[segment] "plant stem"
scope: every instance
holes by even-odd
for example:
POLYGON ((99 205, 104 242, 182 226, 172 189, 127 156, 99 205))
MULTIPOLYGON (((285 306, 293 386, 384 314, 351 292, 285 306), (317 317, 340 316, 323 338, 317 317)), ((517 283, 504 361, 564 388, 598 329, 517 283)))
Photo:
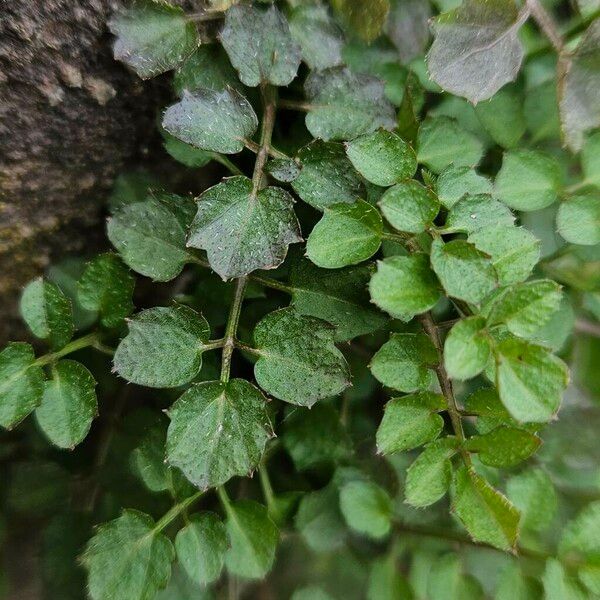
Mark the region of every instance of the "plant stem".
POLYGON ((156 524, 153 531, 157 533, 163 530, 192 504, 198 500, 204 493, 204 491, 199 491, 185 499, 171 508, 156 524))
POLYGON ((225 345, 225 338, 219 338, 221 339, 211 340, 207 342, 208 343, 202 345, 202 347, 203 351, 206 351, 221 348, 225 345))
POLYGON ((410 237, 397 233, 383 232, 381 235, 382 239, 394 242, 402 245, 406 245, 407 241, 410 237))
POLYGON ((471 467, 472 463, 470 454, 463 446, 465 438, 460 412, 454 394, 452 384, 446 372, 443 360, 443 351, 438 329, 432 317, 431 312, 427 312, 419 317, 421 321, 423 328, 435 347, 438 357, 437 363, 435 369, 439 384, 446 401, 448 414, 449 414, 454 432, 461 445, 460 451, 463 459, 467 467, 471 467))
POLYGON ((249 278, 250 280, 263 286, 269 288, 284 292, 290 294, 294 293, 294 288, 284 283, 269 277, 258 275, 250 275, 249 278))
POLYGON ((279 101, 279 106, 284 109, 295 110, 304 112, 308 112, 317 107, 307 102, 299 101, 288 99, 283 99, 279 101))
POLYGON ((218 162, 224 166, 234 175, 243 175, 243 172, 229 159, 227 157, 217 153, 214 153, 213 158, 217 162, 218 162))
POLYGON ((563 39, 553 18, 541 4, 538 0, 526 0, 526 5, 536 23, 558 53, 562 51, 564 44, 563 39))
POLYGON ((99 341, 100 335, 98 332, 94 332, 71 341, 61 349, 55 352, 46 354, 41 356, 35 360, 34 364, 40 366, 56 361, 64 356, 86 347, 94 346, 99 341))
POLYGON ((273 508, 275 499, 275 495, 271 484, 268 472, 264 459, 263 458, 263 463, 259 467, 259 476, 261 487, 267 505, 268 510, 271 514, 273 508))
POLYGON ((600 338, 600 323, 590 321, 583 319, 576 319, 574 327, 575 331, 589 335, 595 337, 600 338))
POLYGON ((223 485, 217 488, 217 493, 222 506, 226 514, 229 515, 232 513, 231 506, 231 501, 223 485))
POLYGON ((235 345, 235 341, 244 294, 247 282, 247 277, 241 277, 236 280, 236 285, 233 299, 229 314, 222 346, 222 359, 220 381, 226 383, 229 381, 232 356, 235 345))
MULTIPOLYGON (((280 159, 284 159, 291 160, 291 157, 279 150, 269 145, 268 154, 273 158, 280 159)), ((260 149, 260 145, 253 141, 252 140, 244 139, 243 142, 246 148, 254 153, 258 153, 260 149)))

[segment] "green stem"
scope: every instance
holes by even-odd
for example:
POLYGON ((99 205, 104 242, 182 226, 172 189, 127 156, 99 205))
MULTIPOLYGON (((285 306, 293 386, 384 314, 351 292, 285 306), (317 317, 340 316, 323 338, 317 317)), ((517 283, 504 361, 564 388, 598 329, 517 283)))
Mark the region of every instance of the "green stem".
POLYGON ((213 157, 216 162, 218 162, 224 166, 234 175, 243 175, 243 173, 231 160, 224 156, 215 152, 213 157))
POLYGON ((157 533, 163 530, 182 513, 186 511, 188 507, 198 500, 204 493, 204 491, 199 491, 173 506, 156 524, 153 531, 157 533))
POLYGON ((207 342, 208 343, 202 345, 203 352, 204 351, 206 351, 221 348, 224 346, 225 342, 225 338, 219 338, 221 339, 211 340, 207 342))
POLYGON ((40 356, 34 363, 35 365, 42 366, 56 361, 66 355, 87 347, 93 346, 100 340, 100 335, 98 332, 94 332, 70 342, 60 350, 40 356))
POLYGON ((236 280, 236 285, 223 340, 222 351, 222 360, 220 380, 225 383, 229 382, 232 356, 235 346, 235 342, 242 304, 247 282, 247 277, 241 277, 236 280))
POLYGON ((383 232, 381 235, 382 239, 394 242, 402 245, 406 245, 407 241, 412 236, 408 236, 398 233, 383 232))
POLYGON ((261 487, 267 506, 269 513, 272 513, 274 508, 275 496, 270 480, 267 468, 264 459, 263 462, 260 466, 258 470, 261 487))
POLYGON ((265 276, 257 275, 254 274, 249 276, 249 279, 254 282, 264 286, 265 287, 291 294, 295 291, 295 288, 279 281, 265 276))
POLYGON ((552 17, 538 0, 526 0, 526 5, 529 10, 531 15, 540 29, 548 39, 554 49, 559 53, 562 51, 564 45, 562 37, 552 17))
POLYGON ((217 488, 217 493, 222 506, 227 515, 233 514, 232 513, 231 501, 223 485, 217 488))
POLYGON ((317 107, 307 102, 306 102, 289 99, 283 99, 279 101, 279 106, 284 109, 286 109, 304 112, 308 112, 317 107))
MULTIPOLYGON (((277 159, 291 160, 290 156, 279 150, 270 145, 268 149, 268 156, 277 159)), ((260 144, 248 139, 243 139, 244 146, 249 150, 255 154, 260 151, 260 144)))

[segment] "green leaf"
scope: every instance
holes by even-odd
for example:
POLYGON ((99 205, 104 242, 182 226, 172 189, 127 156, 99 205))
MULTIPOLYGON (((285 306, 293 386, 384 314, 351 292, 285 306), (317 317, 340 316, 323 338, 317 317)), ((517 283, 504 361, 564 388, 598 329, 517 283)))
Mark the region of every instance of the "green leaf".
POLYGON ((114 45, 114 57, 124 62, 130 67, 143 79, 150 78, 175 68, 195 51, 200 42, 196 26, 185 14, 181 7, 176 7, 160 0, 136 0, 130 8, 119 13, 108 22, 111 32, 117 36, 114 45))
POLYGON ((258 119, 250 103, 238 92, 230 87, 220 91, 203 88, 199 88, 193 92, 183 91, 181 100, 167 108, 164 114, 162 124, 165 130, 180 140, 200 149, 227 154, 239 153, 244 147, 244 139, 251 138, 257 128, 258 119))
POLYGON ((226 528, 216 513, 208 512, 202 512, 192 516, 190 520, 177 534, 175 541, 175 546, 178 560, 187 574, 195 582, 202 585, 214 582, 220 576, 225 560, 225 555, 228 545, 226 528))
POLYGON ((481 123, 496 143, 505 148, 512 148, 516 146, 526 131, 526 123, 523 110, 524 96, 520 89, 515 85, 511 85, 500 90, 490 99, 475 105, 475 111, 481 123))
POLYGON ((334 328, 321 320, 300 315, 291 308, 286 308, 271 313, 262 319, 255 328, 254 337, 258 359, 254 367, 255 378, 260 386, 268 393, 284 401, 303 406, 311 406, 318 400, 341 393, 350 384, 347 364, 341 352, 334 346, 334 328))
POLYGON ((512 226, 515 218, 509 208, 485 193, 476 195, 465 195, 450 208, 443 231, 445 233, 454 233, 461 232, 469 234, 475 233, 480 230, 492 226, 512 226))
POLYGON ((441 395, 430 392, 422 392, 398 398, 394 398, 386 403, 384 415, 376 435, 378 453, 386 454, 413 449, 437 438, 443 428, 444 422, 442 417, 437 413, 446 408, 444 399, 441 395))
POLYGON ((240 78, 245 85, 252 87, 268 83, 278 86, 287 86, 296 76, 301 59, 299 46, 293 39, 286 19, 274 4, 267 7, 241 4, 231 7, 226 13, 224 26, 220 33, 220 40, 240 78))
POLYGON ((379 213, 370 203, 359 200, 353 204, 336 204, 326 209, 323 216, 313 229, 307 241, 306 248, 306 254, 311 261, 321 268, 334 269, 363 262, 376 253, 380 246, 383 230, 383 223, 379 213))
POLYGON ((340 508, 345 519, 350 528, 369 537, 376 539, 385 537, 391 529, 392 509, 392 501, 385 489, 374 483, 366 481, 351 481, 343 486, 340 492, 340 508))
POLYGON ((42 368, 36 364, 33 348, 28 344, 20 342, 11 342, 0 353, 0 425, 9 430, 29 415, 41 402, 44 384, 44 376, 42 368))
POLYGON ((444 363, 449 376, 454 379, 464 380, 473 378, 484 370, 488 362, 491 352, 490 342, 486 330, 486 320, 480 316, 473 316, 461 320, 453 326, 445 341, 444 348, 444 363))
POLYGON ((487 227, 469 235, 468 241, 475 245, 477 249, 489 255, 498 277, 499 285, 510 285, 527 279, 540 258, 540 250, 541 242, 535 235, 525 228, 501 225, 497 226, 487 227))
POLYGON ((581 151, 581 161, 583 176, 583 183, 585 183, 600 187, 600 132, 596 132, 588 137, 581 151))
POLYGON ((173 404, 168 413, 171 420, 167 435, 166 453, 168 462, 181 470, 192 483, 202 490, 221 485, 234 476, 247 476, 257 467, 267 442, 273 434, 266 408, 266 399, 255 386, 242 379, 234 379, 227 383, 216 381, 205 382, 192 386, 173 404))
POLYGON ((395 133, 381 129, 373 133, 362 136, 346 144, 346 153, 355 168, 369 181, 374 184, 386 187, 412 177, 415 173, 417 168, 416 156, 412 148, 395 133))
POLYGON ((448 295, 460 299, 476 304, 481 302, 496 286, 496 274, 488 256, 479 250, 472 244, 463 240, 453 240, 445 244, 439 239, 434 239, 431 249, 431 265, 448 295))
POLYGON ((416 181, 412 180, 407 180, 393 186, 384 193, 378 203, 385 218, 396 230, 412 233, 423 233, 433 222, 438 213, 440 205, 438 199, 432 191, 416 181))
POLYGON ((407 64, 415 58, 422 55, 429 40, 429 20, 431 16, 431 8, 429 4, 418 0, 392 0, 389 14, 386 22, 385 31, 397 49, 402 63, 407 64))
POLYGON ((467 194, 475 196, 481 194, 492 194, 492 183, 488 178, 477 173, 474 169, 465 166, 457 167, 452 164, 442 171, 437 180, 437 195, 439 200, 445 208, 449 209, 460 200, 463 196, 467 194))
POLYGON ((495 348, 496 364, 496 384, 502 402, 512 416, 520 422, 546 422, 553 418, 560 405, 562 393, 567 385, 569 376, 567 367, 561 360, 553 355, 546 348, 515 338, 511 337, 499 343, 495 348))
POLYGON ((427 335, 419 333, 399 333, 391 335, 390 339, 381 347, 371 360, 370 367, 372 374, 385 386, 403 392, 413 392, 430 388, 433 384, 435 375, 431 367, 436 364, 438 360, 437 351, 427 335))
POLYGON ((352 450, 351 441, 341 422, 339 413, 329 405, 319 404, 309 410, 298 410, 294 409, 284 421, 283 445, 291 457, 295 467, 299 472, 324 465, 331 465, 349 457, 352 450))
POLYGON ((519 513, 506 497, 493 488, 489 483, 473 471, 461 466, 455 473, 452 492, 452 509, 475 541, 488 544, 500 549, 508 551, 514 548, 517 542, 519 519, 519 513))
POLYGON ((102 325, 109 327, 116 327, 133 311, 132 297, 135 284, 135 280, 125 265, 115 254, 107 253, 97 256, 88 263, 78 283, 78 300, 83 308, 99 313, 102 325))
POLYGON ((430 566, 430 571, 427 586, 428 598, 439 600, 481 600, 485 597, 479 583, 473 576, 465 574, 461 558, 456 552, 450 554, 446 554, 434 561, 430 566))
POLYGON ((364 186, 359 176, 346 156, 342 145, 337 143, 327 143, 320 140, 315 140, 308 145, 300 149, 298 156, 302 169, 292 182, 292 187, 303 201, 320 210, 341 202, 352 203, 365 196, 364 186))
POLYGON ((595 501, 590 504, 579 513, 576 518, 569 522, 563 531, 558 550, 559 557, 566 563, 578 563, 582 565, 578 570, 579 578, 592 594, 596 595, 600 593, 600 567, 597 562, 600 555, 600 501, 595 501))
POLYGON ((337 14, 347 28, 358 35, 359 38, 367 42, 371 42, 378 36, 382 29, 386 19, 390 7, 389 0, 373 0, 367 4, 356 3, 351 0, 332 0, 332 5, 337 14))
POLYGON ((547 530, 556 516, 558 504, 557 493, 549 476, 542 468, 532 468, 510 478, 507 483, 507 495, 521 513, 520 527, 530 531, 539 532, 547 530))
POLYGON ((175 72, 173 78, 173 87, 176 94, 182 97, 184 90, 192 92, 202 88, 218 91, 223 91, 229 87, 241 91, 242 86, 238 80, 237 75, 221 45, 216 43, 203 43, 175 72))
POLYGON ((142 169, 136 171, 123 173, 116 178, 108 202, 110 211, 113 212, 126 205, 143 201, 146 197, 150 189, 159 188, 160 184, 159 180, 153 175, 142 169))
POLYGON ((162 193, 150 196, 142 202, 127 205, 114 213, 113 217, 109 218, 107 227, 108 237, 128 266, 138 273, 150 277, 155 281, 169 281, 178 275, 191 257, 186 248, 186 230, 190 223, 194 204, 189 199, 172 194, 162 193))
POLYGON ((305 93, 311 109, 306 117, 306 125, 313 137, 327 140, 351 140, 359 136, 373 132, 380 128, 393 129, 395 125, 395 109, 385 97, 383 82, 364 74, 355 74, 343 67, 334 67, 320 71, 313 71, 307 78, 305 84, 305 93))
POLYGON ((492 2, 484 0, 465 0, 459 7, 436 18, 433 22, 434 41, 428 53, 427 62, 431 78, 446 91, 466 98, 475 104, 491 97, 503 86, 517 77, 524 53, 517 34, 519 29, 528 17, 528 11, 519 11, 514 3, 509 0, 496 0, 492 2))
POLYGON ((491 326, 503 324, 515 335, 526 338, 536 333, 551 317, 560 307, 562 296, 561 286, 551 280, 538 280, 516 284, 502 291, 493 299, 487 311, 488 317, 488 324, 491 326))
POLYGON ((51 379, 46 381, 41 403, 36 409, 35 413, 36 419, 41 429, 52 443, 61 448, 72 448, 83 440, 87 436, 94 418, 97 414, 97 402, 95 390, 96 383, 91 373, 81 364, 72 360, 62 360, 52 365, 51 379))
POLYGON ((167 132, 163 129, 160 130, 164 140, 163 145, 168 154, 177 161, 190 168, 200 168, 206 165, 217 156, 215 153, 199 149, 178 139, 167 132))
POLYGON ((589 26, 583 35, 574 51, 566 54, 564 58, 565 63, 562 67, 562 76, 558 87, 561 128, 566 143, 574 151, 580 150, 583 144, 585 132, 600 126, 600 110, 595 92, 600 86, 600 21, 596 18, 589 26))
POLYGON ((570 197, 560 205, 557 215, 557 226, 559 234, 567 241, 575 244, 588 245, 595 245, 600 243, 600 196, 598 191, 586 193, 580 193, 570 197))
POLYGON ((497 584, 494 600, 541 600, 543 594, 540 583, 535 579, 529 576, 524 575, 519 564, 514 562, 508 565, 500 575, 497 584))
POLYGON ((206 250, 211 267, 224 279, 238 278, 258 269, 269 269, 278 266, 285 258, 289 244, 301 241, 299 225, 293 209, 294 200, 288 192, 278 187, 268 187, 258 191, 250 179, 242 176, 229 178, 205 191, 198 199, 198 211, 190 229, 188 246, 206 250))
POLYGON ((397 256, 391 257, 377 263, 377 271, 371 279, 369 287, 371 298, 376 305, 394 317, 407 321, 411 320, 413 316, 426 312, 436 304, 440 297, 439 283, 430 268, 426 254, 416 254, 411 256, 397 256))
POLYGON ((259 579, 264 577, 270 570, 274 560, 279 534, 277 527, 270 518, 265 507, 251 500, 243 500, 232 503, 228 503, 226 507, 227 517, 226 525, 229 536, 230 546, 225 557, 227 569, 229 573, 248 579, 259 579))
POLYGON ((472 167, 478 164, 483 154, 483 145, 474 135, 464 129, 453 119, 443 116, 425 119, 419 128, 417 143, 417 158, 420 163, 425 165, 435 173, 439 173, 452 164, 456 167, 466 166, 472 167))
POLYGON ((71 303, 56 284, 39 277, 28 284, 23 291, 20 302, 20 311, 25 321, 34 335, 39 338, 48 340, 53 349, 60 349, 71 339, 74 329, 72 308, 71 303))
POLYGON ((290 183, 294 181, 298 176, 300 174, 301 168, 299 161, 287 158, 285 159, 272 159, 268 161, 265 169, 272 177, 281 182, 290 183))
POLYGON ((214 600, 212 590, 208 587, 195 584, 185 573, 177 562, 173 568, 171 577, 169 583, 165 589, 158 592, 154 600, 214 600))
POLYGON ((144 484, 151 492, 169 491, 172 487, 172 476, 175 472, 165 463, 166 427, 161 419, 158 423, 152 424, 143 436, 139 444, 131 453, 129 463, 132 471, 144 484))
POLYGON ((170 307, 157 307, 145 310, 137 314, 128 322, 130 332, 120 343, 114 355, 114 368, 122 377, 131 382, 149 387, 176 387, 189 382, 199 373, 202 363, 202 354, 206 349, 210 334, 209 325, 203 317, 190 308, 182 305, 175 305, 170 307))
POLYGON ((501 426, 485 434, 472 437, 465 442, 465 447, 468 451, 477 453, 480 460, 483 464, 493 467, 512 467, 527 459, 539 448, 541 441, 537 436, 522 429, 505 426, 501 426))
POLYGON ((502 166, 496 178, 494 192, 496 196, 508 206, 516 210, 527 211, 539 210, 552 204, 557 200, 562 181, 560 166, 556 159, 538 151, 521 149, 505 152, 502 166))
POLYGON ((315 586, 308 586, 301 589, 297 589, 292 596, 290 600, 333 600, 331 596, 325 592, 319 587, 315 586))
POLYGON ((446 437, 434 441, 428 444, 416 460, 411 464, 406 473, 405 492, 405 500, 409 505, 417 507, 426 507, 436 502, 445 495, 450 486, 452 477, 452 465, 450 459, 458 452, 458 440, 453 437, 446 437))
POLYGON ((542 577, 545 593, 544 600, 585 600, 589 598, 578 585, 577 582, 570 577, 561 563, 558 559, 551 558, 546 561, 546 567, 542 577))
POLYGON ((302 58, 311 69, 322 69, 342 64, 342 58, 343 34, 330 15, 326 7, 319 4, 301 4, 293 8, 289 18, 289 26, 293 39, 300 45, 302 58))
POLYGON ((171 566, 175 553, 172 545, 169 539, 157 531, 153 520, 150 516, 135 510, 127 509, 117 519, 101 525, 87 545, 82 561, 88 572, 88 590, 92 600, 126 600, 152 598, 158 590, 167 586, 171 573, 171 566))
POLYGON ((295 309, 301 314, 325 320, 335 326, 335 341, 345 341, 378 330, 388 321, 387 317, 369 303, 367 285, 373 270, 365 265, 345 268, 337 270, 333 278, 329 270, 319 269, 307 260, 297 262, 292 268, 290 275, 290 283, 292 287, 292 301, 295 309))

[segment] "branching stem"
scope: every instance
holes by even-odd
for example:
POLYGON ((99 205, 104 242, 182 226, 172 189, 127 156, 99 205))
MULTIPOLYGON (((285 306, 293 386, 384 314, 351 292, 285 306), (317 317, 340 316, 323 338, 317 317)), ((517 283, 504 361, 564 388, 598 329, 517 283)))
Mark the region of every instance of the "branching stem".
POLYGON ((539 0, 526 0, 527 7, 536 23, 558 53, 562 51, 564 44, 563 39, 553 18, 542 5, 539 0))
POLYGON ((189 506, 196 502, 204 493, 204 491, 199 491, 175 505, 158 521, 153 529, 154 534, 163 530, 181 514, 185 512, 189 506))
POLYGON ((46 354, 41 356, 35 360, 34 365, 42 366, 56 361, 66 355, 87 347, 94 346, 99 342, 100 336, 99 332, 93 332, 71 341, 61 349, 55 352, 46 354))
POLYGON ((232 356, 235 345, 235 341, 241 310, 244 295, 247 282, 247 277, 241 277, 236 280, 234 295, 230 309, 223 342, 221 371, 220 380, 225 383, 229 382, 232 356))

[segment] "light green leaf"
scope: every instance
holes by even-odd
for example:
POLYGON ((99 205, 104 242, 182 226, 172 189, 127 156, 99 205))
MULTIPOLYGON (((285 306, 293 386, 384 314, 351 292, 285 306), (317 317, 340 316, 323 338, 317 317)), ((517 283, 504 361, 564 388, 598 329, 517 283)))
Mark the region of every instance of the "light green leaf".
POLYGON ((228 154, 239 153, 244 147, 244 139, 251 138, 257 128, 258 119, 250 103, 238 92, 229 87, 221 91, 199 88, 193 92, 183 91, 181 100, 167 108, 164 114, 162 124, 165 130, 180 140, 200 149, 228 154))
POLYGON ((438 198, 444 207, 449 209, 465 195, 491 194, 492 190, 492 183, 488 178, 479 174, 472 168, 464 166, 460 167, 450 165, 441 172, 437 180, 437 192, 438 198))
POLYGON ((588 137, 581 152, 581 162, 584 179, 583 182, 600 188, 600 132, 596 132, 588 137))
POLYGON ((204 585, 213 582, 220 576, 225 560, 225 555, 228 545, 226 528, 216 513, 208 512, 202 512, 192 516, 190 520, 177 534, 175 541, 175 545, 178 561, 191 579, 198 584, 204 585))
POLYGON ((428 54, 427 61, 430 77, 445 90, 453 94, 464 97, 476 104, 493 96, 502 86, 516 78, 523 58, 524 52, 517 34, 528 15, 528 11, 519 11, 514 3, 509 0, 498 0, 491 2, 484 0, 465 0, 459 7, 437 17, 433 22, 434 41, 428 54))
POLYGON ((259 579, 264 577, 270 570, 274 560, 279 534, 277 527, 270 518, 265 507, 251 500, 243 500, 226 505, 227 518, 226 525, 229 536, 230 546, 225 557, 227 569, 229 573, 248 579, 259 579))
POLYGON ((521 513, 521 528, 536 532, 546 531, 552 523, 556 515, 558 502, 556 491, 548 474, 540 468, 532 468, 510 478, 507 483, 507 495, 521 513))
POLYGON ((307 241, 306 248, 306 253, 309 259, 319 267, 330 269, 334 269, 363 262, 376 253, 380 246, 383 230, 383 223, 379 213, 370 203, 359 200, 353 204, 336 204, 326 209, 323 216, 313 229, 307 241))
POLYGON ((440 205, 438 199, 432 191, 416 181, 412 180, 407 180, 393 186, 384 193, 378 203, 384 216, 396 230, 412 233, 420 233, 426 230, 433 222, 439 210, 440 205))
POLYGON ((158 590, 167 586, 171 573, 171 564, 175 555, 173 547, 169 539, 157 531, 153 519, 144 513, 129 509, 116 519, 101 525, 87 545, 82 561, 88 572, 88 590, 92 600, 148 600, 154 596, 158 590))
POLYGON ((508 499, 495 489, 474 471, 462 466, 455 472, 452 491, 452 509, 475 541, 491 545, 502 550, 510 550, 515 547, 517 541, 519 520, 520 516, 518 510, 510 503, 508 499))
POLYGON ((561 129, 567 145, 574 151, 579 151, 583 145, 585 132, 600 126, 600 109, 596 92, 600 85, 600 21, 596 18, 585 31, 574 51, 567 53, 564 58, 563 75, 558 86, 561 129))
POLYGON ((181 470, 192 483, 201 489, 220 486, 234 476, 248 476, 258 465, 266 443, 273 434, 266 408, 266 399, 255 386, 242 379, 234 379, 227 383, 217 381, 203 382, 188 389, 172 406, 168 413, 171 420, 167 434, 166 454, 168 462, 181 470))
POLYGON ((224 26, 220 33, 220 40, 240 78, 245 85, 252 87, 268 83, 278 86, 287 86, 296 76, 301 59, 300 47, 293 39, 286 19, 275 5, 265 6, 239 4, 230 8, 226 13, 224 26))
POLYGON ((502 291, 491 301, 491 305, 487 308, 488 322, 490 326, 503 324, 515 335, 526 338, 536 333, 551 317, 560 307, 562 296, 561 286, 551 280, 538 280, 516 284, 502 291))
POLYGON ((173 566, 172 575, 166 588, 162 590, 155 596, 155 600, 214 600, 214 596, 210 588, 196 584, 189 578, 178 563, 173 566))
POLYGON ((526 131, 526 123, 523 108, 524 98, 520 88, 515 85, 511 85, 501 89, 489 99, 476 105, 475 111, 481 123, 496 143, 505 148, 514 148, 526 131))
POLYGON ((374 483, 366 481, 351 481, 343 486, 340 491, 340 508, 345 519, 350 528, 369 537, 377 539, 385 537, 391 529, 392 509, 392 501, 385 489, 374 483))
POLYGON ((299 471, 304 471, 318 466, 334 464, 349 457, 352 451, 352 446, 350 438, 341 422, 339 413, 331 406, 320 403, 311 409, 299 410, 293 409, 285 419, 284 424, 283 445, 291 457, 295 467, 299 471))
POLYGON ((450 459, 458 452, 458 443, 455 437, 446 437, 434 441, 427 445, 423 451, 407 470, 405 486, 405 501, 410 505, 417 507, 426 507, 436 502, 444 496, 450 486, 452 477, 452 465, 450 459))
POLYGON ((491 353, 490 342, 485 328, 487 323, 484 318, 479 316, 473 316, 461 320, 453 326, 445 341, 444 348, 444 363, 449 376, 454 379, 462 380, 471 379, 485 369, 491 353))
POLYGON ((32 347, 28 344, 20 342, 11 342, 0 353, 0 425, 9 430, 29 415, 41 402, 44 384, 44 375, 41 367, 35 363, 35 355, 32 347))
POLYGON ((303 201, 320 210, 335 204, 343 202, 350 204, 365 196, 365 191, 362 181, 345 154, 343 146, 337 143, 327 143, 320 140, 315 140, 299 150, 298 157, 301 167, 299 174, 292 180, 292 187, 303 201))
POLYGON ((564 567, 558 559, 551 558, 546 561, 546 567, 542 577, 545 595, 544 596, 545 600, 588 600, 589 596, 581 589, 575 580, 568 575, 564 567))
POLYGON ((439 600, 482 600, 484 596, 481 586, 473 576, 465 574, 461 558, 457 553, 450 553, 442 556, 433 562, 430 566, 430 571, 427 584, 427 598, 439 600))
POLYGON ((161 128, 161 133, 163 137, 163 145, 168 154, 174 159, 180 163, 190 168, 200 168, 206 165, 218 155, 213 152, 199 149, 178 139, 161 128))
POLYGON ((20 306, 21 315, 34 335, 39 338, 48 340, 53 349, 60 349, 71 339, 74 329, 72 308, 71 303, 56 284, 39 277, 28 284, 25 288, 21 297, 20 306))
POLYGON ((539 151, 521 149, 505 152, 502 166, 496 178, 494 192, 498 198, 511 208, 523 211, 533 211, 542 209, 552 204, 557 200, 562 181, 560 166, 556 159, 539 151))
POLYGON ((373 270, 370 266, 362 265, 337 270, 333 278, 329 270, 319 269, 307 260, 301 260, 293 265, 290 275, 290 283, 292 287, 292 297, 294 308, 301 314, 325 320, 335 326, 335 341, 346 341, 358 336, 373 332, 380 328, 388 321, 387 317, 369 302, 367 286, 373 270))
POLYGON ((293 39, 300 45, 302 58, 311 69, 322 69, 342 64, 342 58, 343 34, 335 22, 331 17, 326 7, 319 4, 301 4, 293 8, 289 18, 289 26, 293 39))
POLYGON ((433 241, 431 252, 431 265, 448 295, 460 299, 476 304, 481 302, 497 285, 495 271, 487 255, 478 250, 474 245, 463 240, 453 240, 445 244, 439 239, 433 241))
POLYGON ((566 241, 576 244, 587 245, 595 245, 600 243, 600 191, 596 191, 587 193, 580 193, 570 197, 560 205, 557 215, 557 230, 566 241))
POLYGON ((229 87, 242 91, 242 87, 233 68, 230 63, 227 55, 220 44, 203 43, 175 72, 173 78, 173 87, 176 94, 182 97, 184 90, 192 92, 202 88, 218 91, 223 91, 229 87))
POLYGON ((107 327, 116 327, 133 311, 132 297, 135 284, 135 280, 125 265, 115 254, 107 253, 97 256, 88 263, 78 283, 78 301, 84 309, 100 313, 100 322, 107 327))
POLYGON ((382 129, 373 133, 362 136, 346 144, 346 153, 355 168, 370 182, 377 185, 387 187, 406 179, 413 177, 417 168, 416 156, 412 148, 400 137, 394 133, 382 129))
POLYGON ((535 235, 525 228, 501 225, 497 226, 487 227, 469 235, 468 241, 475 245, 477 249, 489 255, 498 277, 499 285, 510 285, 527 279, 540 258, 540 250, 541 242, 535 235))
POLYGON ((270 313, 259 322, 254 332, 258 360, 255 364, 254 373, 258 384, 268 393, 284 401, 303 406, 311 406, 318 400, 341 393, 350 384, 348 368, 342 353, 334 346, 334 328, 321 320, 300 315, 290 307, 270 313))
POLYGON ((306 117, 306 125, 313 137, 327 140, 351 140, 359 136, 373 132, 380 128, 393 129, 395 125, 395 109, 385 97, 384 86, 381 81, 365 74, 355 74, 343 67, 334 67, 321 71, 313 71, 305 81, 305 94, 311 107, 306 117))
POLYGON ((114 355, 114 369, 124 378, 133 383, 150 387, 176 387, 189 382, 199 373, 202 363, 202 354, 209 339, 210 333, 209 325, 203 317, 190 308, 182 305, 176 305, 169 307, 156 307, 142 311, 129 320, 129 333, 120 343, 114 355))
POLYGON ((285 258, 289 244, 301 241, 299 225, 293 209, 294 200, 288 192, 279 187, 268 187, 257 191, 249 178, 238 176, 229 178, 205 191, 198 199, 198 211, 191 226, 187 246, 206 250, 210 265, 223 279, 238 278, 258 269, 269 269, 278 266, 285 258))
POLYGON ((476 452, 481 462, 486 465, 493 467, 512 467, 527 459, 539 448, 541 441, 537 436, 522 429, 505 426, 501 426, 487 433, 469 438, 465 443, 465 448, 471 452, 476 452))
POLYGON ((87 436, 94 418, 97 414, 97 402, 95 390, 96 383, 91 373, 81 364, 72 360, 62 360, 52 366, 51 379, 45 382, 42 400, 35 412, 36 419, 41 429, 52 443, 61 448, 72 448, 79 443, 87 436))
POLYGON ((113 217, 109 218, 107 228, 108 237, 120 254, 126 264, 135 271, 156 281, 169 281, 179 274, 190 257, 186 247, 186 230, 192 219, 194 203, 189 199, 172 194, 162 193, 150 196, 142 202, 127 205, 115 212, 113 217))
POLYGON ((429 3, 418 0, 392 0, 390 10, 385 27, 385 31, 397 49, 402 63, 407 64, 415 58, 422 55, 429 39, 429 20, 431 16, 431 8, 429 3))
POLYGON ((409 321, 413 316, 426 312, 436 304, 440 297, 439 283, 430 268, 425 254, 418 254, 411 256, 397 256, 391 257, 377 263, 377 271, 371 279, 369 287, 371 298, 376 305, 394 317, 409 321))
POLYGON ((519 564, 515 562, 511 562, 504 570, 499 577, 495 593, 494 600, 541 600, 543 596, 541 585, 537 580, 529 576, 524 575, 519 564))
POLYGON ((569 376, 567 367, 561 360, 550 353, 546 348, 512 337, 499 343, 495 348, 496 364, 496 384, 502 402, 512 416, 520 422, 546 422, 553 418, 560 405, 562 393, 567 385, 569 376))
POLYGON ((376 435, 378 453, 386 454, 413 449, 437 438, 443 427, 444 422, 442 417, 437 413, 446 407, 444 399, 441 395, 430 392, 422 392, 398 398, 394 398, 386 404, 383 418, 376 435))
POLYGON ((126 205, 143 201, 146 197, 150 189, 160 188, 160 181, 153 175, 142 169, 130 172, 126 172, 118 176, 114 183, 112 191, 108 199, 109 211, 113 212, 126 205))
POLYGON ((114 57, 124 62, 130 67, 143 79, 150 78, 175 68, 195 51, 200 42, 196 26, 185 14, 182 8, 160 0, 136 0, 132 6, 113 17, 108 23, 111 30, 117 37, 114 44, 114 57))
POLYGON ((144 484, 151 492, 169 491, 172 486, 172 476, 174 472, 165 462, 166 427, 162 420, 150 426, 143 436, 139 444, 131 453, 129 463, 132 471, 144 484))
POLYGON ((452 164, 457 167, 465 166, 472 167, 478 164, 483 154, 483 145, 474 135, 462 128, 455 120, 443 116, 425 119, 419 128, 417 143, 417 158, 420 163, 425 165, 435 173, 439 173, 452 164))
POLYGON ((337 14, 347 28, 358 35, 358 37, 367 42, 371 42, 378 36, 382 29, 390 8, 389 0, 373 0, 367 4, 357 3, 350 0, 332 0, 332 5, 337 14))
POLYGON ((391 335, 390 339, 381 347, 371 360, 370 367, 372 373, 383 385, 402 392, 413 392, 430 388, 433 384, 435 375, 431 367, 438 362, 437 351, 427 335, 419 333, 398 333, 391 335))
POLYGON ((512 226, 515 218, 509 208, 485 193, 476 195, 465 195, 450 208, 443 231, 445 233, 454 233, 461 232, 469 234, 475 233, 480 230, 492 226, 512 226))

